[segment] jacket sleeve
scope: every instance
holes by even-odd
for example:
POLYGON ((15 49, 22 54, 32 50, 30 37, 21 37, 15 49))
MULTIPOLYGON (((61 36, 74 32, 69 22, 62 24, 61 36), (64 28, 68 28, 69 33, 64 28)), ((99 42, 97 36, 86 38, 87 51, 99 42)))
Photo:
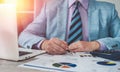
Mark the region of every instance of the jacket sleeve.
POLYGON ((47 39, 45 38, 46 34, 46 21, 47 23, 46 14, 46 5, 45 3, 40 13, 35 19, 32 23, 27 26, 26 29, 22 30, 24 31, 20 33, 22 34, 20 34, 18 42, 19 42, 19 45, 25 48, 32 48, 33 46, 34 45, 42 40, 47 39))
POLYGON ((120 19, 119 19, 117 11, 115 10, 115 6, 113 5, 111 9, 111 20, 109 21, 112 21, 108 23, 110 23, 109 26, 110 24, 109 29, 109 31, 110 37, 103 38, 98 40, 99 42, 100 40, 103 44, 104 42, 104 44, 107 48, 108 49, 120 49, 120 19))

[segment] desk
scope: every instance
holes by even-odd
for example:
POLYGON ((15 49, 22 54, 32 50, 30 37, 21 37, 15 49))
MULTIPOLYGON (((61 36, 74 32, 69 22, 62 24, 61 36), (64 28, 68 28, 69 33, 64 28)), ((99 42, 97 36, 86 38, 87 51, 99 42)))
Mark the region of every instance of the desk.
POLYGON ((35 70, 21 67, 18 67, 18 65, 19 65, 32 60, 36 58, 33 58, 28 60, 17 62, 9 61, 5 60, 1 60, 0 58, 0 72, 47 72, 45 71, 35 70))
MULTIPOLYGON (((38 59, 40 57, 38 56, 33 58, 32 58, 28 60, 17 62, 9 61, 5 60, 1 60, 0 58, 0 72, 51 72, 49 71, 44 71, 31 69, 22 67, 19 67, 17 66, 27 62, 38 59)), ((115 71, 114 71, 114 67, 111 68, 109 72, 116 72, 120 72, 120 64, 119 66, 119 70, 115 71)), ((103 72, 101 70, 99 71, 93 71, 96 72, 103 72)), ((81 72, 85 72, 87 71, 83 71, 81 72)), ((83 66, 85 67, 87 67, 87 66, 83 66)), ((82 67, 83 65, 84 65, 83 63, 82 67)), ((106 72, 108 72, 107 70, 106 72)), ((118 62, 118 64, 119 64, 119 63, 118 62)), ((89 72, 89 71, 88 70, 88 72, 89 72)))

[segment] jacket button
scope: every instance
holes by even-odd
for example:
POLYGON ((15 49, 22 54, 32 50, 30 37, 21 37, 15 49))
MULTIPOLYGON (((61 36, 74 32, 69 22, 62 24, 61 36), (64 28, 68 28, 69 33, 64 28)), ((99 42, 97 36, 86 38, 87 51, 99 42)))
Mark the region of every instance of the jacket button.
POLYGON ((116 44, 111 47, 114 48, 118 47, 118 44, 116 44))

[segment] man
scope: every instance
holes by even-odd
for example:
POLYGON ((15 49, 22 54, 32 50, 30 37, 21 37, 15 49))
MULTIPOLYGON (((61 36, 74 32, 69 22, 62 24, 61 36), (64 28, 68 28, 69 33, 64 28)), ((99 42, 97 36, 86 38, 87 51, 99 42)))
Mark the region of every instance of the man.
POLYGON ((19 38, 19 44, 24 47, 31 48, 42 49, 46 51, 50 54, 63 54, 67 52, 68 51, 74 52, 87 51, 101 50, 112 49, 120 49, 120 20, 115 9, 114 5, 110 3, 104 2, 100 2, 93 0, 47 0, 45 4, 42 10, 42 11, 38 16, 21 34, 19 38), (79 25, 75 27, 80 27, 76 29, 75 28, 71 28, 75 26, 74 24, 79 25), (72 29, 76 31, 72 31, 72 34, 70 34, 71 30, 72 29), (75 36, 77 36, 77 37, 73 37, 75 36), (77 31, 79 32, 74 32, 77 31), (76 18, 77 16, 77 20, 76 18))

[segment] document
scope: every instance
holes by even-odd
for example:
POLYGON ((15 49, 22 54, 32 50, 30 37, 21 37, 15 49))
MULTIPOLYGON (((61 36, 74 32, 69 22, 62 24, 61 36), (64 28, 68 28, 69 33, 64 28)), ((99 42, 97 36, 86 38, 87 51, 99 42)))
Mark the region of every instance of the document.
POLYGON ((47 54, 41 55, 37 57, 39 59, 32 61, 28 62, 21 65, 19 66, 22 67, 34 69, 47 71, 58 72, 120 72, 119 68, 120 66, 120 62, 118 61, 119 62, 115 61, 112 61, 105 59, 97 57, 93 57, 91 54, 83 52, 79 52, 81 53, 68 54, 70 53, 63 55, 49 55, 47 54), (100 65, 96 63, 101 61, 109 61, 114 63, 117 65, 112 66, 100 65))
POLYGON ((77 62, 78 63, 77 57, 72 57, 74 56, 70 57, 70 55, 48 55, 47 54, 39 56, 39 59, 37 60, 35 60, 21 65, 24 67, 32 68, 40 70, 52 71, 63 72, 75 72, 79 70, 78 66, 77 62))

